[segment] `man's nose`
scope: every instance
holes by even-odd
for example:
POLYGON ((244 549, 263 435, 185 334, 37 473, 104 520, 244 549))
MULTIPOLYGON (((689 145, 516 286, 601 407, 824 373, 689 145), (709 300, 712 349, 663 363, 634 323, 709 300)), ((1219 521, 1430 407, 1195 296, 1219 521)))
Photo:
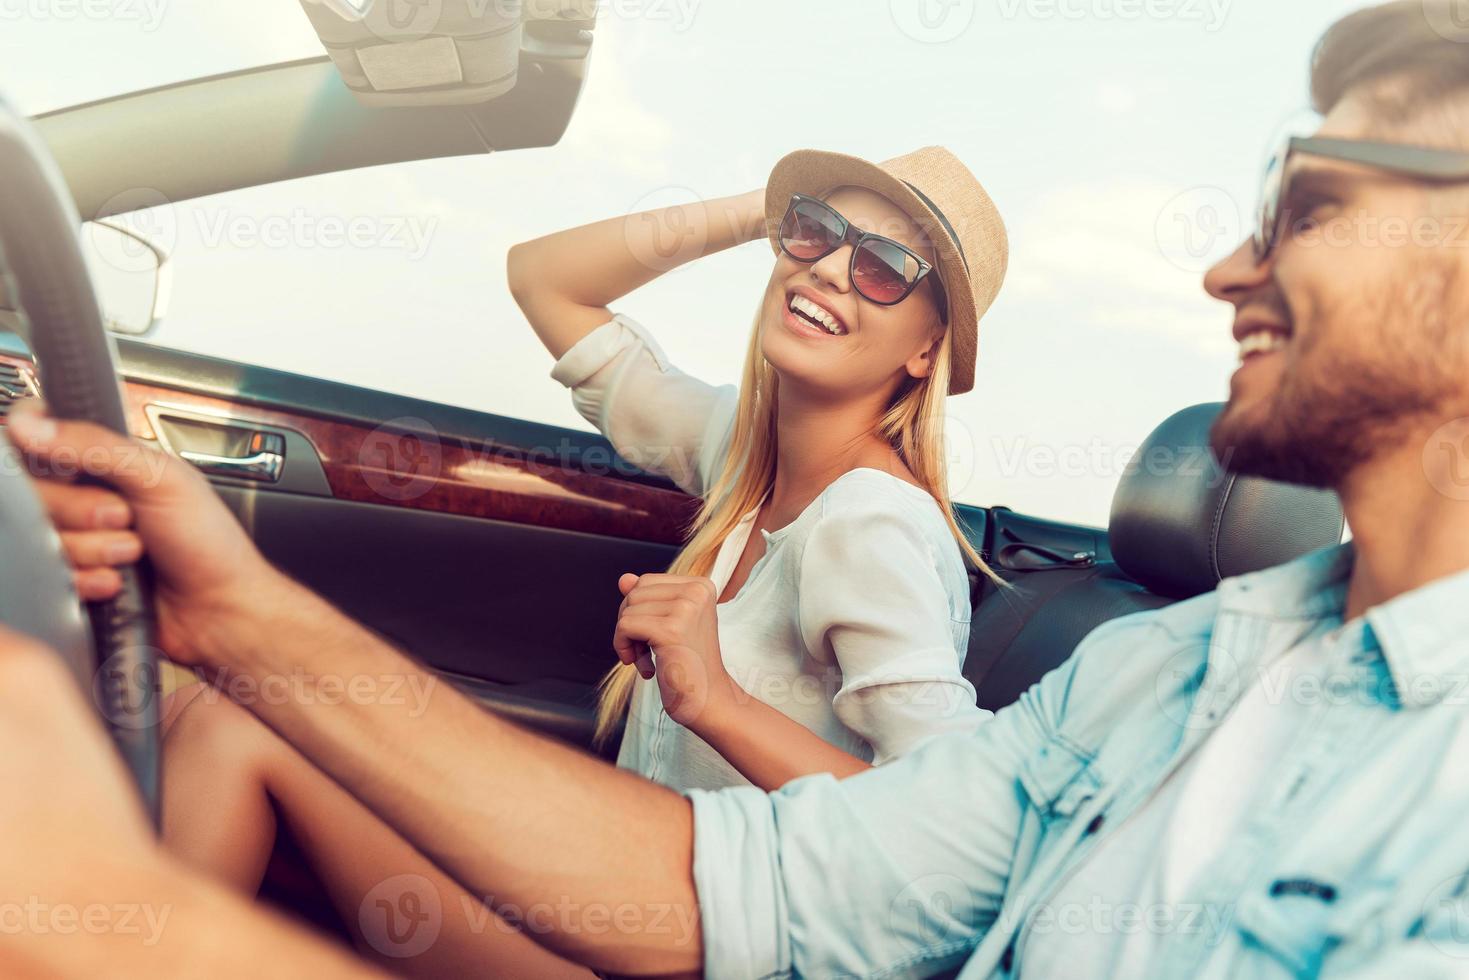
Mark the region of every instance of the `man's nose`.
POLYGON ((1204 287, 1210 296, 1223 301, 1237 304, 1243 296, 1267 283, 1270 278, 1270 261, 1261 262, 1257 260, 1252 241, 1246 240, 1236 251, 1209 270, 1204 276, 1204 287))

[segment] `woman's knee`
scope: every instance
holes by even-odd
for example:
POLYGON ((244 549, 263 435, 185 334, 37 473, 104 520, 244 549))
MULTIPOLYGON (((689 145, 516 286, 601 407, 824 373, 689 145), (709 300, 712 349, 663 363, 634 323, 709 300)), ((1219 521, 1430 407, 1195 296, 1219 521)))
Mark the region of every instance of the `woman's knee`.
POLYGON ((165 761, 170 754, 203 756, 213 766, 226 770, 246 770, 266 774, 272 765, 280 760, 288 748, 272 730, 246 709, 236 704, 215 688, 202 684, 174 692, 165 703, 165 761))

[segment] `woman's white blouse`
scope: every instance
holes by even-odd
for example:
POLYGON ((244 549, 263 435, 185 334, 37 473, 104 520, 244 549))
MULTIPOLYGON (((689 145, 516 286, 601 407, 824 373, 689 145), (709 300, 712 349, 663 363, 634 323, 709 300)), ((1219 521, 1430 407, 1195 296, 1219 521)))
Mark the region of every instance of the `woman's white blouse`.
MULTIPOLYGON (((718 606, 720 643, 727 670, 744 690, 804 725, 835 746, 878 765, 898 756, 933 734, 972 730, 992 715, 976 707, 974 689, 961 674, 970 626, 969 584, 962 558, 938 503, 923 490, 884 472, 863 468, 838 477, 792 524, 765 534, 766 551, 734 598, 718 606)), ((738 395, 734 386, 712 387, 675 369, 642 326, 619 314, 568 350, 553 368, 552 377, 572 390, 575 408, 607 437, 625 459, 650 472, 666 475, 687 492, 700 496, 718 474, 730 441, 738 395)), ((666 716, 655 681, 637 681, 618 764, 681 791, 745 784, 746 780, 699 737, 666 716)), ((721 545, 711 577, 721 594, 745 548, 756 514, 751 512, 721 545)))

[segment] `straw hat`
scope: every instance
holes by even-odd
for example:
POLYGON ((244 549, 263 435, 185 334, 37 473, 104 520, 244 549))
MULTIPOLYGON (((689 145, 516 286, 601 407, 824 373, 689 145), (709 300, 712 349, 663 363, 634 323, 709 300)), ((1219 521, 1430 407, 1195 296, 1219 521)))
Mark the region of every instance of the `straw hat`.
POLYGON ((937 257, 937 270, 949 301, 948 322, 953 335, 950 394, 961 394, 973 388, 977 346, 977 321, 989 308, 1002 285, 1008 261, 1008 243, 1004 224, 993 202, 975 177, 951 152, 941 147, 926 147, 879 164, 844 154, 813 150, 798 150, 782 158, 773 169, 766 190, 766 220, 772 246, 778 248, 779 226, 794 192, 820 197, 840 187, 853 186, 877 192, 901 207, 924 231, 937 257))

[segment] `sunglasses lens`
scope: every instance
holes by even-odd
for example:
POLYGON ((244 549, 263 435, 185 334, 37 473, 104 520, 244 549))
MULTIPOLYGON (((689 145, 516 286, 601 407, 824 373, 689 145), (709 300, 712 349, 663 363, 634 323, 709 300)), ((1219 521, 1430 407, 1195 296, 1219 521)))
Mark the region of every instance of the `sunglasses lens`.
POLYGON ((1266 167, 1262 180, 1257 226, 1254 235, 1254 244, 1257 256, 1262 257, 1270 251, 1275 244, 1283 184, 1284 166, 1286 154, 1282 152, 1272 157, 1266 167))
POLYGON ((870 239, 866 239, 857 249, 853 263, 853 285, 861 295, 876 303, 890 305, 899 301, 910 291, 919 273, 918 261, 902 249, 891 243, 870 239))
POLYGON ((813 202, 797 201, 788 209, 780 230, 780 245, 791 257, 801 261, 814 261, 831 252, 842 239, 842 231, 839 218, 829 209, 813 202))

